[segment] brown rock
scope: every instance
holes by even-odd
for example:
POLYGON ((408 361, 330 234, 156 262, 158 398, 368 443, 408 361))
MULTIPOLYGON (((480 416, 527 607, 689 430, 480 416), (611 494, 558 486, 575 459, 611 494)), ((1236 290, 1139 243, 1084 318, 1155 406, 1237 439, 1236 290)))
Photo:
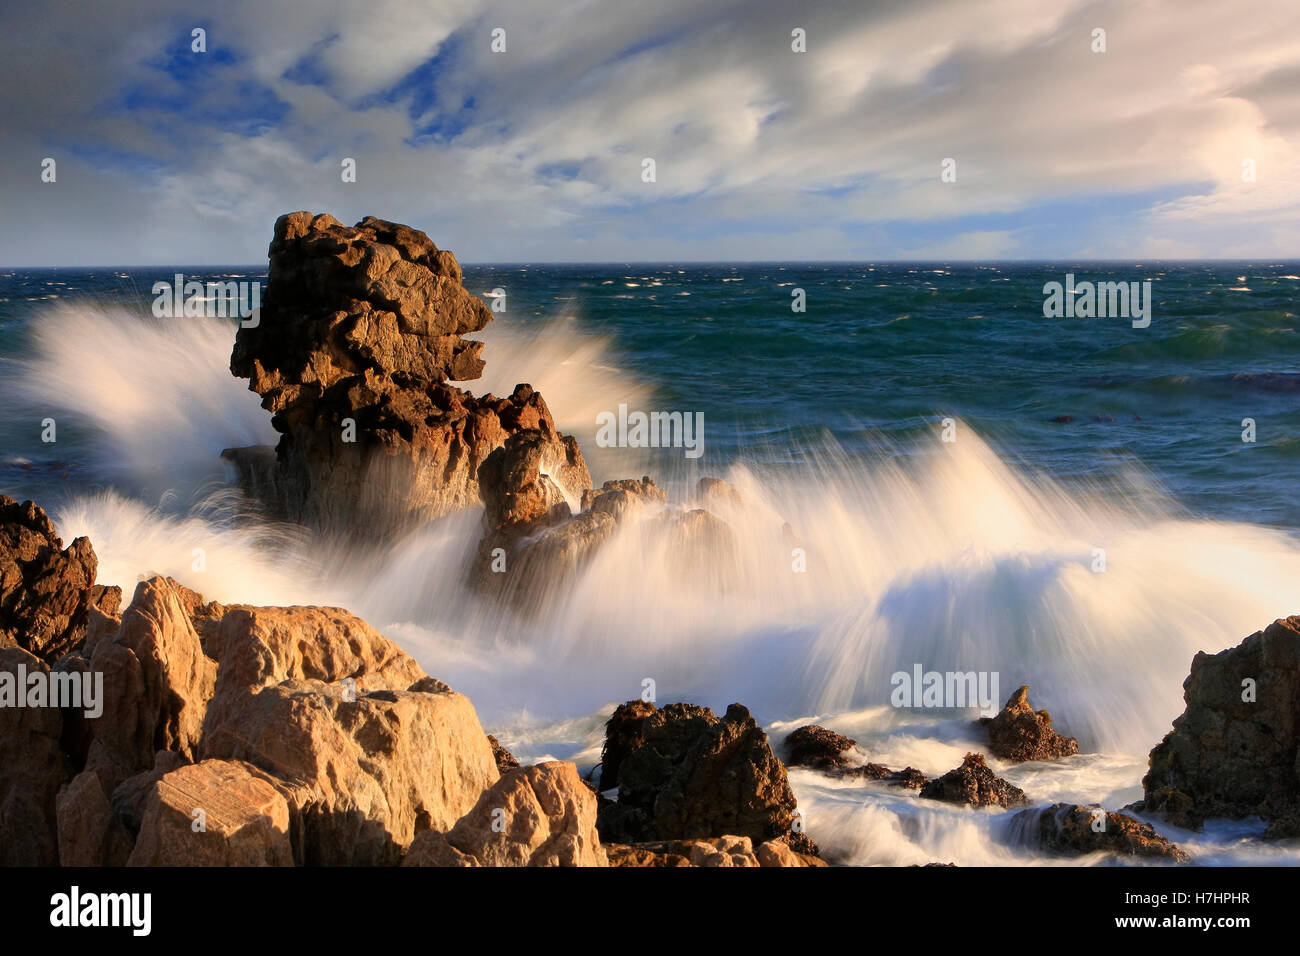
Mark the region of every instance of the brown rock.
POLYGON ((1021 811, 1012 820, 1013 832, 1024 835, 1031 843, 1049 852, 1065 855, 1081 855, 1101 851, 1123 856, 1166 859, 1175 862, 1188 862, 1187 854, 1148 825, 1123 814, 1105 811, 1097 806, 1082 806, 1060 803, 1047 807, 1021 811))
POLYGON ((289 836, 290 810, 283 794, 261 773, 243 763, 207 760, 169 772, 155 783, 145 809, 138 839, 127 863, 131 866, 291 866, 293 862, 289 836))
POLYGON ((492 750, 494 761, 500 774, 505 774, 508 770, 518 769, 520 765, 517 759, 491 735, 487 735, 487 740, 492 750))
POLYGON ((607 859, 596 832, 596 797, 581 780, 573 763, 548 762, 508 772, 480 797, 475 806, 445 834, 430 830, 417 836, 403 865, 510 866, 607 866, 607 859))
POLYGON ((87 771, 79 774, 60 791, 56 799, 59 865, 64 866, 123 866, 132 850, 132 838, 114 813, 104 792, 97 774, 87 771))
POLYGON ((1027 702, 1028 686, 1023 684, 1008 700, 1004 709, 992 718, 982 718, 981 722, 987 730, 990 750, 999 758, 1015 762, 1051 759, 1078 754, 1077 739, 1064 737, 1052 729, 1050 714, 1045 710, 1035 712, 1027 702))
POLYGON ((960 767, 922 786, 919 795, 924 798, 956 803, 963 803, 978 807, 995 806, 1011 808, 1027 805, 1028 801, 1023 791, 995 775, 987 766, 983 754, 967 753, 960 767))
MULTIPOLYGON (((766 735, 742 705, 732 704, 721 720, 707 708, 675 703, 647 716, 640 729, 641 743, 623 754, 617 764, 618 802, 602 807, 600 818, 602 838, 615 842, 628 843, 662 840, 703 839, 726 835, 745 836, 761 842, 791 833, 796 803, 783 766, 771 751, 766 735)), ((602 788, 610 780, 602 774, 602 788)))
POLYGON ((272 459, 265 449, 231 449, 225 455, 238 471, 245 489, 286 517, 324 529, 378 540, 448 511, 478 503, 477 472, 490 453, 515 432, 534 429, 559 435, 540 395, 522 384, 510 398, 478 397, 446 383, 477 378, 482 371, 481 343, 462 338, 485 327, 493 316, 479 298, 464 289, 457 260, 417 230, 371 217, 348 229, 329 216, 299 212, 280 217, 271 246, 266 298, 258 326, 239 330, 231 362, 232 373, 249 379, 282 436, 272 459))
MULTIPOLYGON (((62 723, 60 712, 56 707, 21 707, 7 701, 0 709, 0 866, 52 866, 58 863, 56 800, 58 792, 71 776, 60 746, 62 723)), ((22 648, 0 647, 0 674, 20 692, 26 689, 16 687, 20 675, 48 674, 50 669, 44 662, 22 648)))
POLYGON ((96 586, 97 558, 88 538, 78 538, 65 550, 47 514, 31 501, 20 503, 10 497, 0 496, 0 646, 19 646, 51 664, 70 651, 85 638, 89 611, 94 607, 109 615, 115 614, 121 599, 120 588, 96 586))
POLYGON ((1300 834, 1300 615, 1276 621, 1263 631, 1252 634, 1239 645, 1213 655, 1197 653, 1184 686, 1185 709, 1161 743, 1151 751, 1140 809, 1160 814, 1178 826, 1196 828, 1209 818, 1240 819, 1257 815, 1270 823, 1269 837, 1288 837, 1300 834))
POLYGON ((606 844, 606 850, 612 867, 826 867, 826 863, 818 857, 795 852, 783 841, 770 841, 754 846, 750 838, 727 835, 715 839, 687 841, 663 841, 634 844, 606 844))
POLYGON ((787 757, 786 762, 787 767, 807 767, 811 769, 826 771, 846 769, 851 763, 846 755, 856 746, 856 741, 816 725, 806 725, 795 730, 786 738, 785 745, 787 757))
POLYGON ((645 739, 644 728, 646 719, 656 712, 655 704, 640 700, 633 700, 618 706, 605 724, 605 739, 602 750, 601 771, 599 790, 603 792, 615 788, 618 784, 619 771, 623 760, 627 754, 641 746, 645 739))
POLYGON ((189 613, 199 596, 170 579, 157 577, 138 583, 131 605, 124 611, 120 630, 114 639, 96 642, 88 670, 104 674, 105 699, 103 715, 87 722, 89 742, 86 767, 98 773, 106 792, 111 792, 124 780, 151 767, 157 750, 172 750, 187 761, 195 760, 208 704, 214 693, 217 664, 206 655, 189 613))
POLYGON ((648 475, 639 480, 625 479, 604 482, 601 488, 584 492, 581 503, 582 510, 609 514, 620 522, 644 509, 664 505, 667 500, 666 493, 657 487, 648 475))
POLYGON ((491 750, 468 698, 448 690, 437 692, 376 690, 346 701, 337 686, 317 680, 291 680, 213 702, 203 748, 208 757, 244 760, 281 780, 301 843, 294 846, 297 861, 311 865, 389 865, 396 864, 417 833, 424 829, 448 830, 498 777, 491 750))

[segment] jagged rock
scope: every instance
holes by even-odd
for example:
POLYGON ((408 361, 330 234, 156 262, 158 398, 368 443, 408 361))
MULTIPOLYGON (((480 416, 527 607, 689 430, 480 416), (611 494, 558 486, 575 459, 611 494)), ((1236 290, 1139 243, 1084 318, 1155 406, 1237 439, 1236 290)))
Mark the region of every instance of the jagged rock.
POLYGON ((685 587, 699 588, 702 584, 721 592, 733 590, 739 582, 740 550, 735 533, 727 522, 703 508, 686 511, 666 511, 657 518, 659 533, 663 539, 667 566, 672 569, 685 587))
POLYGON ((582 495, 581 510, 609 514, 619 523, 646 508, 667 504, 666 492, 657 487, 650 476, 645 476, 641 479, 623 479, 604 482, 600 489, 589 489, 582 495))
POLYGON ((132 838, 117 817, 104 793, 99 777, 94 772, 83 771, 58 793, 56 803, 59 865, 64 866, 123 866, 132 850, 132 838))
POLYGON ((806 725, 790 733, 785 742, 787 756, 786 765, 790 767, 805 767, 835 776, 886 782, 890 785, 919 790, 930 781, 921 771, 911 766, 897 772, 883 765, 869 762, 861 765, 852 765, 847 755, 857 746, 857 741, 815 725, 806 725))
POLYGON ((695 499, 705 510, 713 510, 744 507, 744 499, 740 492, 733 486, 724 480, 713 477, 701 477, 695 486, 695 499))
POLYGON ((208 704, 213 694, 217 665, 205 653, 189 612, 198 596, 171 579, 155 577, 138 584, 131 604, 123 614, 120 630, 114 639, 96 642, 89 664, 90 673, 104 673, 105 697, 103 715, 87 722, 89 742, 85 767, 98 773, 106 792, 111 792, 124 780, 151 767, 157 750, 172 750, 189 762, 195 759, 208 704))
POLYGON ((137 840, 128 860, 129 866, 289 866, 294 864, 289 835, 290 812, 284 796, 266 776, 243 763, 207 760, 168 772, 154 784, 147 802, 137 840))
MULTIPOLYGON (((46 706, 28 707, 7 702, 0 709, 0 866, 52 866, 58 863, 56 800, 59 790, 71 777, 60 745, 62 719, 58 708, 46 706)), ((16 685, 20 675, 48 674, 50 669, 43 661, 20 647, 0 647, 0 673, 13 674, 8 680, 16 685)))
POLYGON ((646 719, 656 712, 655 704, 641 700, 632 700, 618 706, 605 725, 605 738, 602 750, 601 771, 599 790, 603 792, 615 788, 618 784, 619 773, 623 759, 645 741, 644 727, 646 719))
POLYGON ((210 720, 203 746, 207 756, 244 760, 276 776, 285 790, 302 844, 294 849, 299 862, 315 865, 388 865, 396 863, 420 829, 448 829, 498 777, 490 747, 469 701, 459 693, 379 690, 346 701, 336 685, 317 680, 289 680, 221 704, 221 720, 210 720))
POLYGON ((575 765, 565 762, 548 762, 508 772, 480 797, 476 805, 445 834, 432 830, 418 835, 402 863, 407 866, 607 866, 607 859, 596 832, 596 796, 580 779, 575 765))
POLYGON ((1047 807, 1021 811, 1011 820, 1012 832, 1026 837, 1035 845, 1048 852, 1066 855, 1081 855, 1101 851, 1127 856, 1167 859, 1176 862, 1188 862, 1187 854, 1148 825, 1123 814, 1103 810, 1097 806, 1085 806, 1060 803, 1047 807))
POLYGON ((856 741, 816 725, 806 725, 795 730, 786 738, 785 745, 787 756, 786 767, 805 767, 823 771, 841 770, 849 768, 850 760, 844 755, 856 748, 856 741))
MULTIPOLYGON (((485 327, 493 316, 480 299, 463 288, 461 270, 452 253, 439 249, 419 230, 369 217, 350 229, 328 216, 296 212, 277 219, 271 248, 265 302, 257 326, 240 328, 231 360, 231 372, 249 380, 282 436, 272 459, 265 448, 226 450, 246 490, 285 517, 325 529, 380 540, 439 514, 478 503, 477 472, 490 453, 515 432, 537 428, 558 434, 541 396, 523 384, 509 398, 477 397, 446 382, 476 379, 482 372, 481 343, 462 338, 485 327)), ((584 488, 568 489, 576 498, 584 488)))
POLYGON ((917 768, 909 767, 896 771, 882 765, 869 762, 863 765, 841 769, 833 772, 835 776, 852 777, 878 781, 882 780, 891 785, 909 789, 920 790, 929 782, 929 778, 917 768))
POLYGON ((204 629, 207 646, 220 663, 215 695, 208 709, 203 748, 205 756, 244 760, 279 778, 302 841, 294 850, 300 862, 326 865, 395 863, 420 829, 450 827, 498 777, 492 751, 469 701, 423 673, 414 660, 361 620, 338 608, 234 608, 204 629))
POLYGON ((1270 823, 1269 837, 1300 836, 1300 615, 1279 620, 1246 638, 1240 645, 1212 655, 1197 653, 1184 686, 1185 711, 1173 722, 1173 730, 1151 751, 1140 809, 1161 815, 1178 826, 1197 828, 1207 819, 1259 816, 1270 823))
POLYGON ((527 535, 569 518, 572 512, 566 501, 562 483, 584 485, 591 482, 574 439, 563 440, 556 434, 540 429, 529 429, 510 436, 502 446, 491 453, 478 470, 480 494, 485 506, 485 522, 490 532, 505 536, 527 535))
POLYGON ((88 538, 78 538, 65 550, 46 512, 30 501, 20 502, 0 495, 0 646, 19 646, 51 665, 85 639, 88 615, 92 608, 114 616, 122 598, 120 588, 96 586, 97 558, 88 538))
MULTIPOLYGON (((783 766, 772 752, 765 734, 742 705, 732 704, 720 720, 709 709, 686 704, 672 704, 647 716, 639 729, 640 744, 622 753, 617 762, 618 802, 602 807, 600 819, 602 838, 628 844, 659 840, 703 839, 727 835, 748 837, 761 842, 790 834, 796 803, 783 766)), ((636 732, 619 743, 636 739, 636 732)), ((602 789, 610 780, 602 775, 602 789)))
POLYGON ((187 764, 184 758, 170 751, 161 750, 156 753, 152 767, 126 779, 113 790, 110 801, 114 814, 134 840, 140 829, 148 799, 154 788, 154 784, 166 774, 187 764))
POLYGON ((487 739, 492 750, 494 761, 500 774, 505 774, 508 770, 518 769, 520 765, 517 759, 491 735, 487 735, 487 739))
POLYGON ((987 767, 983 754, 967 753, 961 766, 922 786, 919 795, 923 798, 966 804, 978 807, 995 806, 1010 808, 1027 805, 1028 801, 1023 791, 997 776, 987 767))
POLYGON ((750 838, 727 835, 710 840, 664 841, 635 844, 607 844, 606 849, 612 867, 826 867, 826 862, 817 857, 796 852, 782 841, 770 841, 754 846, 750 838))
POLYGON ((986 729, 991 752, 999 758, 1015 762, 1051 759, 1079 754, 1077 739, 1062 736, 1052 728, 1050 714, 1045 710, 1034 712, 1028 701, 1028 685, 1022 685, 1008 700, 1004 709, 992 718, 982 718, 980 722, 986 729))
POLYGON ((480 589, 493 589, 514 599, 534 598, 538 590, 561 587, 582 565, 595 548, 612 532, 615 522, 611 515, 586 512, 573 520, 566 489, 589 488, 590 477, 575 440, 545 427, 518 432, 488 456, 478 473, 479 492, 485 507, 485 531, 470 572, 470 582, 480 589))
MULTIPOLYGON (((222 708, 265 687, 289 681, 318 681, 333 686, 335 696, 360 696, 376 690, 407 690, 420 680, 429 680, 414 659, 363 621, 344 609, 324 607, 295 607, 291 608, 230 606, 219 619, 205 624, 203 638, 207 653, 219 663, 210 723, 218 724, 225 720, 222 708)), ((449 689, 436 681, 429 691, 449 689)))

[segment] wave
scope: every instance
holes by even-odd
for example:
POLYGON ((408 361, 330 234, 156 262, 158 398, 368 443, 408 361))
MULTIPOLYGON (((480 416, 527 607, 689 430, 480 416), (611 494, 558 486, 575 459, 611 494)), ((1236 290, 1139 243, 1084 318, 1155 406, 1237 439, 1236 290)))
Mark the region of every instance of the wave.
MULTIPOLYGON (((996 672, 1003 700, 1022 682, 1084 748, 1144 756, 1182 709, 1180 689, 1195 652, 1220 650, 1300 606, 1300 543, 1282 531, 1190 517, 1139 472, 1113 484, 1068 487, 1005 460, 963 424, 953 445, 932 435, 907 448, 882 444, 872 456, 850 456, 829 440, 789 449, 787 468, 734 464, 724 475, 740 497, 708 504, 731 527, 730 535, 695 541, 653 515, 624 525, 579 575, 523 613, 485 604, 466 589, 461 572, 480 531, 477 509, 448 516, 372 553, 328 546, 257 520, 228 488, 213 491, 200 481, 152 506, 159 480, 208 475, 222 447, 274 439, 257 399, 225 370, 234 326, 205 319, 152 323, 108 308, 46 314, 35 335, 36 352, 15 384, 20 399, 76 416, 96 432, 93 454, 121 476, 113 493, 76 495, 54 509, 64 537, 88 533, 101 557, 101 581, 129 587, 142 573, 167 573, 211 598, 248 603, 325 603, 347 607, 407 647, 429 671, 469 694, 486 721, 574 717, 638 695, 649 678, 661 702, 684 699, 719 707, 740 699, 766 722, 888 706, 892 674, 920 664, 927 670, 996 672), (205 571, 193 571, 194 548, 205 550, 205 571)), ((574 431, 602 408, 650 392, 618 371, 605 343, 582 337, 560 322, 529 332, 505 332, 489 340, 488 375, 475 389, 506 390, 528 380, 542 390, 558 419, 574 431)), ((643 473, 622 457, 607 460, 611 478, 643 473)))

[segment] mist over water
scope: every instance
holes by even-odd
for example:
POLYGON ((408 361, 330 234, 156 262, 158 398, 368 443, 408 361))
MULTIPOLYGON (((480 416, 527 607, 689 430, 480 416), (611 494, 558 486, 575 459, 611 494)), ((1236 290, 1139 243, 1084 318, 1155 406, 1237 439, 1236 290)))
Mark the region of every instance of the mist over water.
MULTIPOLYGON (((1196 651, 1223 649, 1300 602, 1300 545, 1280 530, 1190 518, 1134 471, 1125 485, 1066 491, 1048 477, 1006 463, 961 422, 955 440, 905 455, 883 443, 872 460, 853 459, 827 438, 818 447, 790 449, 800 467, 781 470, 733 464, 721 474, 740 491, 740 502, 708 502, 735 534, 734 544, 702 542, 695 552, 651 519, 623 527, 571 585, 548 593, 525 618, 467 593, 460 574, 480 533, 478 510, 449 515, 373 554, 323 546, 300 532, 258 521, 228 488, 203 493, 222 447, 275 438, 254 396, 225 369, 234 327, 217 319, 155 325, 130 321, 110 309, 62 310, 47 315, 17 389, 29 404, 84 422, 118 487, 57 504, 54 515, 65 539, 88 533, 102 559, 101 578, 128 588, 141 574, 166 573, 223 602, 341 604, 406 641, 427 668, 471 695, 486 719, 523 712, 559 719, 638 695, 643 678, 655 679, 660 700, 743 701, 767 721, 887 704, 893 672, 913 670, 996 672, 1002 700, 1024 682, 1085 749, 1144 754, 1181 710, 1181 682, 1196 651), (204 549, 207 571, 192 570, 194 548, 204 549), (793 571, 795 546, 805 552, 807 572, 793 571), (171 493, 159 497, 158 479, 171 478, 171 493), (1104 549, 1105 571, 1098 574, 1096 549, 1104 549)), ((580 342, 561 324, 525 336, 502 336, 489 347, 502 386, 532 358, 569 354, 581 360, 543 362, 545 394, 560 421, 578 424, 645 385, 625 385, 599 342, 580 342)), ((671 508, 692 508, 691 487, 669 485, 671 508)))
MULTIPOLYGON (((480 508, 449 515, 375 551, 315 540, 301 530, 267 522, 234 490, 219 457, 222 448, 277 441, 256 396, 227 370, 236 324, 218 319, 150 320, 116 305, 50 307, 33 319, 28 352, 8 365, 0 399, 26 416, 54 417, 76 453, 76 477, 34 497, 50 511, 65 542, 89 534, 100 559, 100 581, 132 590, 140 575, 168 574, 212 599, 233 603, 345 606, 403 645, 431 673, 471 697, 486 727, 529 760, 549 755, 595 763, 606 706, 640 695, 643 679, 654 679, 659 703, 686 700, 720 708, 741 700, 778 740, 810 718, 855 737, 872 760, 942 774, 978 743, 969 712, 896 710, 889 706, 892 673, 913 669, 996 673, 1000 704, 1023 682, 1062 732, 1079 737, 1083 757, 1033 766, 994 768, 1033 797, 1121 805, 1138 797, 1146 754, 1182 710, 1181 686, 1195 652, 1222 650, 1300 606, 1300 544, 1288 529, 1197 516, 1136 462, 1064 482, 1015 457, 959 418, 956 443, 942 443, 937 418, 900 435, 868 427, 849 444, 825 429, 772 430, 754 455, 742 447, 692 464, 664 451, 596 448, 594 416, 619 406, 688 410, 681 394, 628 370, 610 337, 585 333, 571 315, 515 328, 503 321, 485 332, 487 373, 467 388, 504 395, 523 380, 540 389, 562 429, 577 435, 597 481, 650 474, 668 491, 671 510, 696 508, 694 482, 705 474, 734 484, 740 499, 706 503, 732 529, 731 541, 691 542, 648 513, 621 527, 573 582, 544 594, 526 616, 468 593, 462 575, 482 529, 480 508), (802 549, 807 571, 794 571, 795 548, 802 549), (204 553, 206 570, 193 570, 195 548, 204 553)), ((904 792, 836 783, 796 769, 791 780, 822 844, 847 863, 1024 862, 1034 859, 998 815, 923 804, 904 792)), ((1233 835, 1178 836, 1209 862, 1233 858, 1233 835)))

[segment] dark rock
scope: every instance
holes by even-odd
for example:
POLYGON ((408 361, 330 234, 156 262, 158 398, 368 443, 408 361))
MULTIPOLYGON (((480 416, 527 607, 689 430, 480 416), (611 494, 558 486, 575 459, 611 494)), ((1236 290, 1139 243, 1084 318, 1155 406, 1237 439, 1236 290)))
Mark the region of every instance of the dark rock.
MULTIPOLYGON (((56 819, 56 800, 60 789, 72 776, 60 746, 61 718, 59 709, 54 707, 0 706, 0 866, 51 866, 59 864, 56 819)), ((7 679, 16 683, 20 674, 50 673, 48 665, 22 648, 4 646, 0 651, 0 674, 12 674, 7 679)), ((21 694, 26 688, 14 687, 21 694)))
POLYGON ((627 755, 641 746, 645 740, 645 721, 656 712, 655 704, 640 700, 633 700, 618 706, 605 724, 605 741, 602 749, 601 772, 599 789, 602 793, 617 786, 622 762, 627 755))
POLYGON ((764 733, 742 705, 732 704, 720 720, 709 709, 686 704, 673 704, 647 715, 639 729, 641 743, 623 754, 617 763, 618 803, 604 806, 598 819, 603 840, 631 843, 659 840, 691 840, 725 836, 744 836, 761 843, 790 833, 795 820, 796 803, 783 766, 773 754, 764 733))
POLYGON ((491 735, 487 735, 487 739, 492 749, 493 757, 499 773, 504 774, 509 770, 518 769, 520 765, 517 759, 491 735))
POLYGON ((582 495, 581 510, 609 514, 619 522, 647 507, 666 505, 667 498, 666 493, 656 485, 648 475, 640 479, 624 479, 604 482, 601 488, 588 490, 582 495))
MULTIPOLYGON (((232 373, 248 379, 282 436, 272 460, 264 449, 232 449, 223 454, 238 469, 243 487, 279 515, 320 528, 379 540, 439 514, 478 503, 477 472, 490 453, 514 433, 535 428, 558 436, 547 406, 530 386, 520 385, 509 398, 477 397, 446 382, 476 379, 482 372, 481 343, 462 337, 483 329, 493 316, 480 299, 463 288, 461 270, 452 253, 439 249, 419 230, 369 217, 350 229, 327 215, 296 212, 279 218, 271 246, 266 298, 257 326, 240 328, 231 360, 232 373)), ((576 498, 586 486, 567 489, 576 498)))
POLYGON ((96 586, 97 559, 88 537, 78 538, 65 550, 46 512, 30 501, 20 503, 10 497, 0 496, 0 646, 19 646, 52 665, 84 640, 90 611, 94 608, 111 617, 117 613, 121 598, 120 588, 96 586))
POLYGON ((955 803, 963 803, 978 807, 995 806, 1010 808, 1028 805, 1028 801, 1023 791, 995 775, 987 766, 983 754, 967 753, 961 766, 922 786, 919 795, 923 798, 955 803))
POLYGON ((850 765, 847 755, 856 745, 856 741, 816 725, 806 725, 795 730, 785 740, 787 767, 804 767, 825 771, 846 769, 850 765))
POLYGON ((605 844, 610 867, 823 867, 828 865, 815 855, 798 852, 782 841, 774 840, 755 845, 749 837, 726 836, 707 840, 658 841, 635 844, 605 844))
POLYGON ((1062 736, 1052 728, 1050 714, 1045 710, 1034 712, 1028 701, 1028 685, 1022 685, 1008 700, 1004 709, 992 718, 983 718, 980 722, 986 729, 991 752, 999 758, 1015 762, 1051 759, 1079 754, 1077 739, 1062 736))
POLYGON ((1173 722, 1173 730, 1151 751, 1141 810, 1162 815, 1177 826, 1196 828, 1209 818, 1240 819, 1257 815, 1270 823, 1270 837, 1300 836, 1300 615, 1276 621, 1263 631, 1250 635, 1238 646, 1215 654, 1197 653, 1184 686, 1185 712, 1173 722))
POLYGON ((1052 853, 1067 855, 1081 855, 1101 851, 1123 856, 1166 859, 1175 862, 1188 862, 1187 854, 1148 825, 1123 814, 1105 811, 1096 806, 1083 806, 1060 803, 1047 807, 1021 811, 1012 820, 1013 832, 1024 835, 1032 844, 1052 853))

